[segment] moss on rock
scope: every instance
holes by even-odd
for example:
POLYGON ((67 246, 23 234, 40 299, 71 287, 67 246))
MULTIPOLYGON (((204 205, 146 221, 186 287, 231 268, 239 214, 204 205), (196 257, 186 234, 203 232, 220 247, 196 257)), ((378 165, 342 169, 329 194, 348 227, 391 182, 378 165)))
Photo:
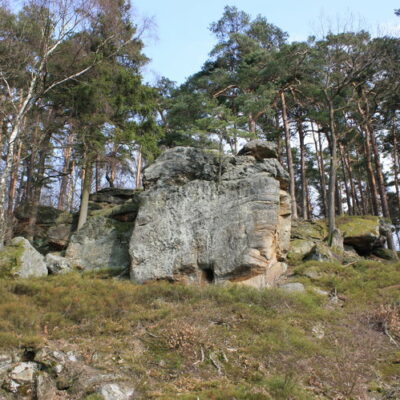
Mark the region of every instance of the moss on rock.
POLYGON ((24 247, 22 243, 11 244, 5 247, 0 253, 0 277, 1 279, 14 277, 18 272, 21 267, 21 262, 22 256, 24 252, 24 247))
POLYGON ((380 233, 379 230, 380 224, 380 220, 378 216, 372 216, 368 215, 364 216, 349 216, 343 216, 337 217, 337 225, 338 229, 342 232, 344 237, 371 236, 379 237, 380 233))
POLYGON ((292 226, 291 239, 318 240, 322 241, 328 236, 328 232, 326 224, 322 220, 314 221, 297 220, 292 222, 292 226))

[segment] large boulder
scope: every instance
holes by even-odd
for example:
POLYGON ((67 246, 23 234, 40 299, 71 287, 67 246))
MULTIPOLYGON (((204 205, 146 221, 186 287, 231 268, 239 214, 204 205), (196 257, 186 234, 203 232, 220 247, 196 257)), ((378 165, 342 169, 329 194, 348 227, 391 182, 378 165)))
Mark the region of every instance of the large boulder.
MULTIPOLYGON (((290 239, 290 197, 287 193, 288 177, 287 173, 275 158, 257 159, 252 155, 232 156, 220 156, 217 152, 185 147, 178 147, 167 151, 145 170, 144 179, 146 190, 141 196, 141 204, 130 243, 131 267, 131 279, 139 283, 160 279, 200 283, 228 281, 240 282, 259 287, 271 285, 277 280, 276 273, 269 273, 273 266, 285 259, 290 239)), ((285 271, 285 268, 274 268, 285 271)))
POLYGON ((16 237, 11 241, 10 245, 6 246, 0 253, 0 277, 5 278, 25 278, 46 276, 48 273, 47 267, 43 256, 38 252, 35 249, 28 240, 22 237, 16 237))
POLYGON ((383 247, 386 240, 381 228, 382 222, 378 216, 343 216, 337 218, 337 226, 343 236, 343 240, 345 245, 353 247, 360 255, 368 255, 372 253, 374 249, 381 248, 383 247))
POLYGON ((105 269, 126 269, 130 263, 129 252, 128 254, 129 241, 132 233, 133 223, 122 222, 102 216, 90 217, 80 230, 73 234, 65 254, 71 266, 82 270, 105 269))
POLYGON ((241 150, 239 151, 238 155, 249 155, 253 156, 258 160, 262 160, 268 158, 277 158, 277 153, 276 144, 271 142, 264 141, 259 139, 253 140, 245 144, 241 150))

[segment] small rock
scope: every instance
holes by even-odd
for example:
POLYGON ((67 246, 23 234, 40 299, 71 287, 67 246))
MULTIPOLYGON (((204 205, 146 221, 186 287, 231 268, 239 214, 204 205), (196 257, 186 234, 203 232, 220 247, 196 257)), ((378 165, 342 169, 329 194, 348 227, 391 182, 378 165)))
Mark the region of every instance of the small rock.
POLYGON ((291 293, 296 292, 305 292, 305 288, 303 284, 298 282, 293 282, 291 283, 287 283, 280 286, 280 288, 286 291, 291 293))
POLYGON ((78 362, 78 359, 75 353, 71 351, 68 351, 66 354, 69 361, 72 362, 78 362))
POLYGON ((1 353, 0 356, 0 374, 5 371, 9 370, 13 362, 13 358, 11 354, 5 353, 1 353))
POLYGON ((321 243, 317 243, 314 247, 310 253, 304 259, 304 260, 309 261, 309 260, 318 261, 330 261, 335 260, 335 257, 331 250, 327 245, 321 243))
POLYGON ((55 400, 57 397, 57 391, 55 383, 48 374, 43 372, 37 375, 35 385, 36 383, 36 399, 39 400, 55 400))
POLYGON ((316 325, 312 327, 312 332, 313 336, 317 338, 318 339, 323 339, 325 335, 325 332, 322 324, 318 323, 316 325))
POLYGON ((12 369, 9 375, 11 379, 20 383, 33 382, 34 378, 34 376, 37 370, 37 366, 36 363, 32 362, 23 362, 21 363, 20 363, 12 369))
POLYGON ((46 255, 45 260, 49 273, 54 274, 62 274, 67 273, 72 271, 72 268, 70 263, 69 260, 64 257, 58 255, 56 254, 50 253, 46 255))
POLYGON ((99 388, 98 393, 103 396, 104 400, 129 400, 133 399, 135 391, 132 387, 126 384, 118 383, 110 383, 103 385, 99 388))
POLYGON ((18 364, 10 371, 3 384, 3 388, 8 391, 17 394, 27 394, 33 392, 33 388, 35 377, 37 370, 37 364, 32 362, 23 362, 18 364))
POLYGON ((316 287, 314 287, 313 286, 312 291, 319 295, 328 297, 330 294, 330 293, 326 291, 316 287))
POLYGON ((258 160, 262 160, 268 158, 277 158, 277 154, 276 147, 275 143, 270 142, 258 139, 257 140, 253 140, 245 144, 243 148, 238 152, 238 155, 249 155, 253 156, 258 160))
POLYGON ((312 268, 308 268, 310 269, 307 269, 301 274, 313 280, 316 280, 320 278, 321 277, 321 273, 318 271, 312 268))

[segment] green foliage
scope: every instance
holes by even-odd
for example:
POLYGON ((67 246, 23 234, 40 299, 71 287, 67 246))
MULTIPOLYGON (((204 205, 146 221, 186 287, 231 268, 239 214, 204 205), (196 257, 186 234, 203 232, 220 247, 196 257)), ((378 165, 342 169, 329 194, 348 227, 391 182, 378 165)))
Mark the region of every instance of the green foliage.
POLYGON ((0 279, 11 278, 15 277, 15 273, 17 272, 21 265, 21 258, 24 251, 23 245, 24 244, 20 243, 16 245, 9 245, 4 247, 0 252, 0 279))

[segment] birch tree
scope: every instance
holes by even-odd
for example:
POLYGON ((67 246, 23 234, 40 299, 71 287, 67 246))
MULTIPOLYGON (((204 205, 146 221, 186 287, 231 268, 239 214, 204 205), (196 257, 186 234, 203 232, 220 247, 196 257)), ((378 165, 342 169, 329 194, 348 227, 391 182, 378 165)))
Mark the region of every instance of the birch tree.
POLYGON ((114 17, 121 8, 129 8, 129 2, 110 2, 103 0, 31 0, 25 2, 21 10, 16 15, 4 6, 0 10, 0 51, 1 55, 0 66, 0 107, 8 110, 6 136, 3 140, 3 151, 6 155, 0 179, 0 248, 4 245, 6 226, 6 188, 12 172, 12 167, 18 141, 21 135, 24 120, 35 105, 45 96, 56 88, 72 80, 76 80, 119 49, 134 41, 140 42, 137 37, 140 33, 136 29, 126 30, 126 26, 119 19, 114 17), (69 63, 68 68, 51 68, 62 55, 62 49, 67 41, 74 42, 75 52, 68 59, 69 63), (97 42, 91 41, 89 33, 96 30, 98 25, 103 24, 106 19, 109 28, 97 42), (107 45, 110 50, 110 42, 113 50, 106 53, 102 51, 107 45))

